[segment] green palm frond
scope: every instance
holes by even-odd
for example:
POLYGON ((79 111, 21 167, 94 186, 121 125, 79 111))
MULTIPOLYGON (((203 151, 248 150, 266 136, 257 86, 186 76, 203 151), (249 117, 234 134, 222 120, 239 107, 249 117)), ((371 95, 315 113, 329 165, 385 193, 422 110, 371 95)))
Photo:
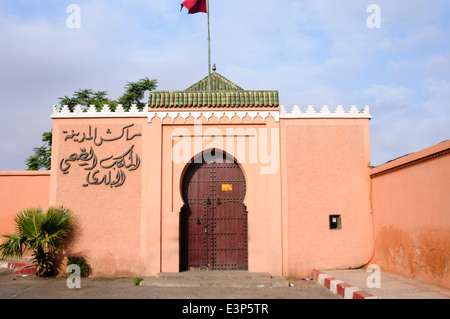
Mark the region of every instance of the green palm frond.
POLYGON ((0 247, 0 253, 3 258, 10 256, 19 257, 28 251, 33 251, 36 263, 42 268, 42 263, 48 264, 48 252, 52 251, 61 247, 69 234, 73 223, 73 215, 71 210, 63 207, 50 207, 44 212, 41 208, 26 209, 18 213, 14 219, 16 226, 16 234, 12 235, 1 235, 7 239, 0 247))
POLYGON ((16 225, 16 233, 21 234, 28 237, 34 237, 40 232, 39 226, 44 218, 44 214, 41 208, 35 209, 26 209, 22 211, 16 215, 14 220, 16 225))
POLYGON ((8 239, 0 245, 0 250, 2 259, 9 256, 12 257, 21 257, 24 251, 23 250, 23 244, 26 240, 22 237, 17 235, 2 235, 2 236, 8 239))
POLYGON ((73 221, 72 211, 63 207, 52 207, 48 209, 44 219, 41 224, 41 231, 45 232, 49 236, 59 234, 59 236, 63 236, 67 235, 67 233, 73 221))

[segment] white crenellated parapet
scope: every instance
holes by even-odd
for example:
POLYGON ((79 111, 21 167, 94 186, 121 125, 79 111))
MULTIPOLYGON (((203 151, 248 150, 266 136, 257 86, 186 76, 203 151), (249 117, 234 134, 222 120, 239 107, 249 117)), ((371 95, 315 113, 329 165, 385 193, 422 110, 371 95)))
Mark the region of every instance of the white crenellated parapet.
POLYGON ((147 117, 148 115, 147 107, 144 107, 142 111, 139 110, 136 104, 133 104, 127 112, 122 105, 119 104, 116 109, 117 110, 112 111, 109 105, 104 105, 102 109, 99 112, 96 108, 94 104, 87 107, 84 107, 80 105, 75 106, 74 110, 72 112, 66 104, 59 109, 55 104, 53 107, 52 118, 81 118, 104 117, 147 117))
POLYGON ((92 105, 84 108, 78 104, 72 112, 66 104, 60 108, 54 105, 53 108, 52 118, 102 118, 137 117, 147 117, 149 122, 158 117, 162 121, 164 118, 169 117, 173 123, 177 117, 181 117, 185 121, 190 116, 196 120, 202 116, 209 122, 210 118, 215 117, 220 120, 227 118, 231 123, 231 119, 236 116, 242 121, 246 116, 250 117, 253 122, 258 115, 265 121, 270 115, 275 121, 279 122, 279 111, 218 111, 214 110, 208 111, 148 111, 148 107, 145 107, 143 111, 138 110, 136 103, 126 112, 122 105, 118 105, 116 109, 113 112, 107 104, 99 111, 92 105))
POLYGON ((329 107, 325 105, 318 111, 311 105, 309 105, 302 111, 299 106, 294 106, 289 113, 284 106, 280 106, 280 119, 301 118, 364 118, 371 119, 372 117, 370 114, 369 106, 365 106, 362 110, 358 110, 356 106, 351 106, 347 113, 341 105, 337 106, 334 112, 331 111, 329 107))
POLYGON ((208 121, 213 116, 220 120, 225 117, 230 120, 236 116, 242 121, 244 117, 249 116, 253 122, 258 115, 265 121, 270 115, 277 123, 280 119, 305 118, 362 118, 371 119, 369 105, 360 110, 355 106, 351 106, 347 113, 342 106, 337 106, 333 113, 327 105, 322 106, 319 112, 310 104, 302 110, 299 106, 295 105, 289 113, 284 106, 280 106, 279 111, 263 111, 259 110, 251 111, 220 111, 216 110, 206 111, 148 111, 148 107, 144 107, 143 110, 139 110, 136 104, 134 104, 126 111, 122 105, 118 105, 114 111, 106 104, 99 112, 93 104, 86 108, 78 105, 71 111, 67 105, 59 108, 54 104, 51 118, 105 118, 112 117, 116 118, 121 117, 148 117, 148 121, 150 122, 157 117, 162 120, 168 116, 174 122, 177 117, 181 117, 185 121, 190 116, 197 120, 201 115, 208 121))

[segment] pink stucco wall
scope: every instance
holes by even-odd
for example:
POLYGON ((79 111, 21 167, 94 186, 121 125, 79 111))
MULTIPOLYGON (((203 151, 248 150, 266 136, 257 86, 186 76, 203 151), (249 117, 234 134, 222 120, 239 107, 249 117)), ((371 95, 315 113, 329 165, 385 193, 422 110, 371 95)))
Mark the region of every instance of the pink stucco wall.
MULTIPOLYGON (((63 205, 73 210, 76 216, 77 232, 65 255, 83 255, 92 266, 94 276, 152 276, 160 272, 179 272, 180 241, 179 224, 182 205, 181 184, 188 163, 174 160, 174 151, 182 140, 190 142, 186 159, 191 159, 201 151, 212 148, 222 149, 237 160, 245 176, 247 193, 244 201, 248 212, 248 241, 249 271, 296 278, 309 276, 312 269, 360 267, 370 262, 378 263, 383 269, 449 287, 450 208, 450 140, 374 168, 370 168, 369 118, 282 118, 278 121, 272 117, 199 118, 196 123, 192 116, 161 119, 157 117, 81 117, 54 118, 52 172, 0 172, 0 233, 14 232, 13 216, 22 209, 36 206, 63 205), (330 230, 329 215, 341 215, 342 228, 330 230), (263 145, 270 156, 269 162, 260 149, 263 145), (242 140, 245 146, 243 155, 240 146, 242 140), (233 143, 227 147, 227 139, 233 143)), ((189 108, 168 111, 190 112, 189 108)))
POLYGON ((161 272, 179 272, 180 241, 179 224, 183 202, 180 190, 187 163, 174 160, 174 150, 180 151, 176 144, 185 141, 190 143, 187 159, 191 159, 204 149, 219 148, 236 158, 245 175, 247 194, 244 202, 248 212, 248 261, 249 271, 289 277, 307 276, 313 268, 357 267, 368 262, 373 252, 372 216, 370 212, 369 143, 369 119, 286 119, 238 117, 233 118, 199 118, 195 123, 193 118, 154 118, 150 121, 146 118, 76 118, 54 119, 54 131, 50 203, 73 209, 78 219, 79 235, 67 254, 83 255, 92 265, 95 276, 118 276, 155 275, 161 272), (126 182, 118 188, 105 185, 85 185, 96 169, 100 170, 98 177, 115 175, 117 171, 99 169, 100 163, 111 163, 110 156, 118 156, 133 145, 134 155, 139 155, 141 161, 138 169, 126 173, 126 182), (330 230, 328 217, 337 214, 342 216, 342 230, 330 230), (131 123, 130 134, 141 133, 130 141, 125 138, 115 139, 131 123), (243 155, 239 142, 245 143, 243 155), (94 135, 95 128, 97 138, 82 138, 94 135), (94 153, 97 159, 96 164, 91 157, 94 153), (264 155, 271 155, 269 161, 264 155), (100 136, 106 141, 102 144, 100 136))
MULTIPOLYGON (((182 204, 181 183, 188 163, 173 160, 173 149, 175 144, 183 140, 193 142, 200 137, 197 150, 193 144, 192 153, 186 158, 190 159, 205 149, 214 148, 223 149, 240 163, 246 178, 247 190, 245 204, 249 213, 248 235, 249 272, 268 272, 274 275, 282 275, 282 247, 281 200, 278 123, 272 118, 236 118, 231 119, 199 118, 194 128, 194 118, 172 120, 168 117, 162 120, 156 117, 149 122, 147 118, 90 118, 54 119, 51 195, 51 204, 64 205, 75 211, 80 232, 67 255, 83 255, 92 266, 94 276, 149 276, 164 272, 179 272, 180 242, 179 223, 182 204), (112 155, 119 156, 132 145, 141 160, 139 169, 126 173, 126 182, 119 188, 103 185, 92 185, 84 186, 103 160, 112 155), (274 153, 275 169, 269 174, 261 174, 270 164, 257 157, 255 161, 249 160, 250 144, 260 146, 260 135, 264 133, 275 132, 268 148, 269 155, 274 153), (125 126, 133 124, 131 134, 141 133, 130 142, 124 137, 118 140, 106 141, 118 135, 125 126), (97 129, 98 144, 101 136, 106 140, 103 144, 95 145, 96 139, 81 138, 94 135, 94 129, 97 129), (235 141, 230 149, 219 142, 224 140, 219 137, 226 137, 235 141), (90 158, 91 148, 97 159, 96 169, 86 170, 95 164, 90 158), (247 146, 243 155, 239 151, 241 137, 247 146)), ((100 169, 99 178, 109 171, 100 169)))
POLYGON ((144 268, 140 260, 142 213, 142 166, 148 161, 147 154, 151 151, 143 152, 143 139, 150 137, 144 133, 145 118, 126 118, 108 119, 55 119, 53 127, 53 147, 50 201, 52 205, 63 205, 73 210, 76 217, 77 232, 66 255, 84 256, 92 268, 94 276, 132 276, 141 275, 144 268), (138 157, 141 163, 137 167, 138 157), (127 152, 132 148, 132 152, 127 152))
POLYGON ((313 268, 320 269, 358 267, 363 265, 371 259, 373 251, 372 217, 370 209, 370 190, 369 167, 370 162, 369 139, 369 119, 286 119, 281 121, 282 195, 283 217, 284 274, 289 277, 297 277, 308 276, 313 268), (341 230, 329 230, 329 215, 341 215, 342 225, 341 230))
POLYGON ((423 150, 387 163, 372 169, 372 202, 374 217, 375 241, 375 255, 374 262, 386 270, 446 287, 450 287, 450 162, 450 140, 443 142, 423 150))
POLYGON ((32 171, 0 171, 0 234, 9 234, 14 233, 15 229, 14 220, 14 216, 22 210, 26 208, 40 207, 45 208, 49 203, 50 179, 50 172, 44 171, 40 171, 36 172, 32 171))

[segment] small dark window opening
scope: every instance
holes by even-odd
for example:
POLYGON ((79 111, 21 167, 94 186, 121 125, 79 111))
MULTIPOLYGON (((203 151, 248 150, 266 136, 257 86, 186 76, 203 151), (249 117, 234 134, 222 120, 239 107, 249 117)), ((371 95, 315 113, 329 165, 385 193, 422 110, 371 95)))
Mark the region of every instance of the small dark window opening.
POLYGON ((330 215, 329 218, 329 226, 331 230, 336 229, 340 229, 342 228, 341 219, 341 215, 330 215))

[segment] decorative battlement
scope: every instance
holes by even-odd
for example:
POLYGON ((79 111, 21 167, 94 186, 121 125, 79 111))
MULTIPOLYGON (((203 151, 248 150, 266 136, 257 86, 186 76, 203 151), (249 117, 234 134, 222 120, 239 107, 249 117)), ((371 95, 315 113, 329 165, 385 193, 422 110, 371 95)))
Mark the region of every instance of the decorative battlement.
POLYGON ((94 104, 86 108, 79 105, 76 106, 73 111, 66 105, 61 108, 54 105, 53 108, 52 118, 86 118, 129 117, 148 117, 150 123, 156 116, 162 120, 168 116, 174 121, 176 117, 181 117, 185 121, 190 116, 196 119, 202 116, 208 120, 213 116, 217 117, 219 120, 226 116, 230 121, 234 116, 238 116, 242 121, 244 117, 248 116, 253 120, 258 116, 262 117, 264 121, 270 114, 277 122, 281 119, 312 118, 362 118, 371 119, 372 117, 369 112, 369 106, 365 106, 362 110, 358 110, 356 106, 351 106, 347 113, 342 106, 338 106, 332 113, 328 106, 323 106, 319 112, 311 105, 307 107, 305 111, 301 111, 299 106, 294 106, 292 110, 288 113, 284 106, 280 106, 280 111, 214 111, 216 110, 208 111, 149 111, 147 106, 142 111, 134 104, 129 110, 125 110, 121 104, 114 111, 106 104, 101 110, 97 110, 94 104))
POLYGON ((369 106, 365 106, 362 110, 359 111, 356 106, 351 106, 349 112, 345 112, 344 108, 341 106, 337 106, 335 112, 331 112, 328 106, 324 105, 318 113, 313 106, 309 105, 303 113, 298 106, 294 106, 289 114, 284 106, 280 106, 280 119, 299 118, 365 118, 369 119, 372 118, 369 111, 369 106))
POLYGON ((85 108, 79 105, 76 106, 72 112, 67 105, 60 108, 54 105, 53 108, 52 118, 92 118, 143 117, 147 117, 150 123, 154 118, 158 118, 162 121, 165 117, 170 117, 173 123, 177 117, 181 117, 185 122, 188 117, 192 117, 196 120, 200 117, 204 117, 209 122, 210 118, 215 117, 220 120, 225 117, 230 121, 234 117, 238 117, 242 123, 244 118, 248 116, 253 121, 258 115, 265 121, 268 116, 272 116, 277 121, 279 121, 279 111, 214 111, 148 111, 148 107, 145 107, 144 110, 139 110, 135 104, 129 110, 125 110, 121 104, 114 111, 106 104, 101 110, 97 110, 93 104, 87 108, 85 108))
POLYGON ((132 105, 128 111, 124 109, 123 105, 119 104, 115 110, 111 109, 110 105, 105 105, 99 112, 93 104, 86 108, 80 105, 76 106, 72 112, 66 104, 62 108, 58 108, 55 104, 53 107, 53 112, 51 116, 53 118, 75 118, 110 117, 148 117, 148 108, 145 106, 143 110, 139 110, 136 104, 132 105))

